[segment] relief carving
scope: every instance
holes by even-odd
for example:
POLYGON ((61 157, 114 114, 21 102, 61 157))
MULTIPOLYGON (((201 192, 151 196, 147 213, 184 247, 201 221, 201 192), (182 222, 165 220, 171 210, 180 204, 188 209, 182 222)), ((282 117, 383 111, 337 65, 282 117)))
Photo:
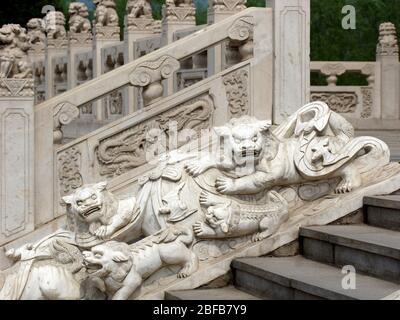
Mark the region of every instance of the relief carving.
POLYGON ((372 88, 364 87, 361 89, 363 99, 363 103, 361 115, 362 118, 370 118, 372 114, 373 100, 373 92, 372 88))
POLYGON ((100 175, 104 176, 113 177, 120 175, 132 169, 140 166, 148 162, 146 158, 146 152, 151 146, 153 142, 151 138, 151 130, 160 130, 166 135, 168 140, 170 122, 176 123, 176 128, 178 132, 184 129, 192 129, 199 132, 201 129, 206 128, 210 123, 213 110, 213 104, 206 96, 202 96, 193 101, 177 107, 139 125, 135 126, 102 141, 100 141, 97 151, 97 157, 100 167, 100 175))
POLYGON ((83 185, 83 181, 82 176, 80 172, 81 168, 81 153, 78 148, 73 147, 65 151, 58 156, 58 171, 59 187, 60 195, 64 196, 73 192, 77 189, 83 185))
MULTIPOLYGON (((399 187, 400 166, 396 163, 390 164, 390 152, 384 141, 371 137, 355 137, 354 129, 344 117, 334 112, 323 102, 313 102, 301 108, 275 129, 271 129, 271 123, 248 116, 232 119, 225 125, 214 128, 215 134, 225 143, 208 154, 174 150, 162 156, 157 167, 140 178, 137 195, 119 199, 107 190, 107 183, 102 182, 81 187, 62 199, 67 208, 68 226, 34 243, 7 251, 6 256, 16 262, 11 268, 0 272, 0 299, 16 300, 21 299, 142 299, 161 295, 172 288, 190 286, 212 280, 213 273, 228 266, 234 258, 270 254, 285 237, 285 244, 298 238, 298 227, 332 222, 345 215, 349 205, 356 201, 361 203, 364 195, 374 190, 391 193, 399 187), (344 212, 335 215, 333 207, 344 212), (177 279, 191 277, 188 282, 177 279), (218 265, 209 262, 218 258, 218 265)), ((174 108, 137 126, 101 141, 97 151, 99 159, 108 156, 103 163, 108 164, 125 159, 126 164, 145 150, 146 139, 138 136, 138 130, 166 128, 169 121, 178 116, 178 128, 210 128, 210 113, 213 108, 208 97, 204 96, 185 105, 174 108)))
POLYGON ((239 70, 235 72, 228 75, 223 78, 223 82, 225 86, 226 93, 229 104, 229 112, 231 118, 249 114, 249 106, 248 83, 248 72, 245 70, 239 70))
POLYGON ((331 109, 335 112, 342 113, 355 113, 358 102, 358 98, 356 92, 311 92, 311 101, 322 101, 328 104, 331 109))

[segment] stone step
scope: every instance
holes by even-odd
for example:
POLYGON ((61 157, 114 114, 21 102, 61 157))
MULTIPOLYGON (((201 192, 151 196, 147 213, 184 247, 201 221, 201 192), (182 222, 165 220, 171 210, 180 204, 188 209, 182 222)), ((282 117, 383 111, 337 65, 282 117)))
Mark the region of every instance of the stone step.
POLYGON ((393 230, 400 231, 400 194, 395 195, 364 197, 364 207, 365 221, 367 224, 375 226, 393 230))
POLYGON ((272 257, 254 258, 246 258, 234 260, 232 266, 235 278, 235 287, 263 298, 290 300, 317 299, 344 300, 369 300, 382 299, 400 290, 400 286, 396 284, 361 274, 356 274, 356 285, 355 289, 346 289, 342 287, 343 275, 340 269, 332 266, 307 259, 301 256, 279 258, 272 257))
POLYGON ((329 225, 327 226, 309 227, 300 229, 300 249, 303 256, 309 259, 341 267, 345 265, 353 265, 357 271, 389 281, 400 282, 400 232, 364 225, 329 225))
POLYGON ((165 294, 165 300, 260 300, 260 299, 252 295, 242 291, 232 286, 227 286, 227 287, 211 289, 205 289, 185 290, 168 292, 168 290, 165 294))

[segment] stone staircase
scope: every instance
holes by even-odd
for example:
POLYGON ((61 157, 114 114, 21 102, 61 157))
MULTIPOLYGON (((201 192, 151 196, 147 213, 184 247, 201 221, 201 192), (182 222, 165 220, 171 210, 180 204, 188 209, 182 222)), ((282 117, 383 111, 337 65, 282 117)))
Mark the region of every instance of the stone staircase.
POLYGON ((301 228, 299 235, 300 255, 287 257, 271 257, 247 258, 234 260, 231 266, 233 277, 233 286, 216 289, 202 289, 170 292, 166 294, 166 299, 192 300, 197 299, 232 300, 269 299, 299 300, 306 299, 355 299, 359 300, 392 299, 396 298, 400 289, 400 195, 387 195, 389 196, 366 197, 364 201, 363 216, 363 224, 335 225, 301 228), (342 286, 342 282, 347 273, 342 266, 352 266, 356 269, 355 289, 346 289, 342 286))

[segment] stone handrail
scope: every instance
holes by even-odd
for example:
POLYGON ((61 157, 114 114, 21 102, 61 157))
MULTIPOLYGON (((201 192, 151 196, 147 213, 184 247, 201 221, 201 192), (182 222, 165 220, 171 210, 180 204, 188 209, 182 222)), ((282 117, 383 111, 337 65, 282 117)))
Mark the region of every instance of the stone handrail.
MULTIPOLYGON (((264 119, 272 119, 272 78, 266 81, 265 79, 273 76, 271 72, 273 68, 273 43, 272 8, 250 8, 239 13, 146 55, 44 102, 35 107, 35 137, 38 146, 35 150, 36 158, 41 160, 35 164, 35 175, 41 178, 36 181, 37 199, 36 211, 42 212, 41 221, 45 222, 54 219, 54 202, 58 197, 52 187, 56 182, 55 176, 56 172, 48 168, 55 168, 56 156, 54 152, 54 141, 61 141, 62 127, 77 118, 79 114, 79 107, 86 105, 124 87, 132 85, 143 90, 143 97, 148 106, 143 111, 145 115, 148 108, 154 108, 152 104, 159 103, 160 108, 164 105, 166 97, 160 101, 163 95, 161 81, 170 77, 179 69, 180 65, 179 61, 193 56, 225 41, 232 41, 246 60, 250 59, 252 66, 251 81, 255 84, 251 91, 261 93, 256 96, 249 94, 251 98, 251 114, 264 119), (264 106, 262 108, 253 108, 254 105, 264 106)), ((235 85, 235 77, 230 80, 235 85)))

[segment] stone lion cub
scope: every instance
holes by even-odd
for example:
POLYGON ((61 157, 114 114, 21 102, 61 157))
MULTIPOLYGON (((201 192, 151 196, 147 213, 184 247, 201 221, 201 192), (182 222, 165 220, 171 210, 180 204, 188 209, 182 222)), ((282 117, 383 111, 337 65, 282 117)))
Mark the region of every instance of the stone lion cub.
POLYGON ((189 276, 198 269, 198 257, 192 252, 188 248, 194 240, 193 233, 189 228, 179 229, 175 227, 171 227, 130 246, 122 242, 111 241, 97 246, 88 251, 84 252, 84 261, 90 277, 100 290, 104 292, 113 300, 127 300, 143 282, 147 278, 165 266, 172 265, 178 265, 182 267, 178 274, 178 278, 184 278, 189 276))
POLYGON ((106 190, 107 186, 107 182, 102 182, 97 184, 86 185, 76 190, 73 194, 63 197, 63 201, 67 206, 67 212, 73 229, 76 228, 77 233, 83 233, 87 232, 102 240, 109 239, 119 230, 126 226, 134 220, 138 213, 138 209, 136 205, 136 198, 132 197, 124 200, 119 200, 112 194, 106 190))

